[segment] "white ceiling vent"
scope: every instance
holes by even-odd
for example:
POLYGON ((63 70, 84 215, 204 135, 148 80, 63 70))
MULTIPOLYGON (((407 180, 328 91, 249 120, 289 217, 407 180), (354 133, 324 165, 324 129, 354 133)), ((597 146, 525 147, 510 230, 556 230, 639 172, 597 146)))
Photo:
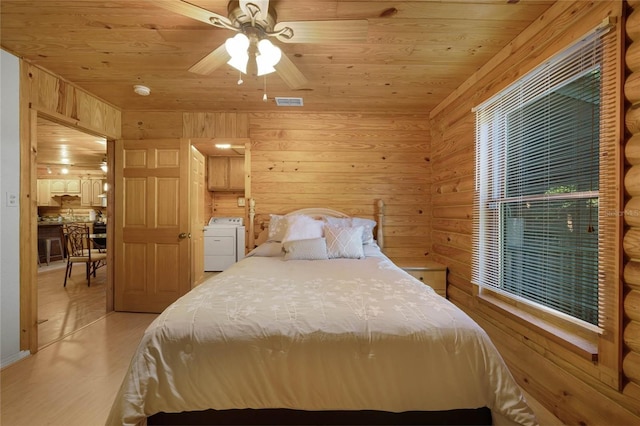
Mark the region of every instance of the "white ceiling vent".
POLYGON ((299 107, 303 106, 303 98, 289 97, 275 97, 276 105, 279 106, 299 107))

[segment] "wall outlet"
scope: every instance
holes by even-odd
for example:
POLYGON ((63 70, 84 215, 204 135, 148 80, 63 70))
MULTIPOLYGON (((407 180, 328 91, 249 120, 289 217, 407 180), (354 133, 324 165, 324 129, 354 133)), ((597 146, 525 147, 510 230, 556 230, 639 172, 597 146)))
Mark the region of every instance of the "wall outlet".
POLYGON ((17 207, 18 205, 18 197, 17 193, 12 191, 8 191, 7 193, 6 191, 6 206, 9 207, 17 207))
POLYGON ((245 198, 243 197, 238 197, 237 200, 237 206, 240 207, 244 207, 245 205, 245 198))

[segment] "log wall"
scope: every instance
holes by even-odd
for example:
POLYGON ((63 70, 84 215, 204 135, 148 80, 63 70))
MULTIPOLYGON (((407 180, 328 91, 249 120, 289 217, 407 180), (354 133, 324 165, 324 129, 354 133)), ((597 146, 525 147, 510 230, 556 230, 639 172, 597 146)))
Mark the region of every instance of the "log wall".
MULTIPOLYGON (((475 117, 471 109, 526 73, 552 54, 595 27, 608 16, 613 16, 619 23, 623 22, 626 4, 618 1, 582 2, 558 2, 431 113, 433 175, 432 202, 433 206, 432 255, 438 261, 448 266, 448 294, 450 299, 473 317, 489 334, 509 365, 517 381, 532 395, 566 424, 640 424, 640 391, 637 384, 640 379, 640 328, 636 322, 640 320, 640 264, 634 261, 640 227, 636 230, 630 226, 640 226, 638 216, 626 217, 629 228, 625 237, 627 254, 631 258, 624 271, 626 281, 624 307, 627 322, 624 328, 624 347, 620 341, 612 350, 599 352, 601 362, 593 363, 581 358, 574 352, 513 315, 481 300, 477 295, 477 288, 471 281, 473 205, 475 170, 475 117), (618 368, 612 370, 602 366, 605 359, 618 368)), ((635 209, 640 203, 634 196, 640 197, 640 173, 632 169, 640 162, 640 147, 632 136, 627 144, 627 161, 631 163, 624 182, 630 198, 625 209, 635 209)), ((637 109, 630 106, 626 117, 630 134, 640 133, 640 101, 637 109)), ((629 31, 629 26, 640 19, 633 7, 626 26, 631 39, 640 40, 640 28, 629 31)), ((627 82, 636 94, 636 79, 633 75, 627 82)), ((634 57, 636 49, 631 44, 629 50, 634 57)))
POLYGON ((627 42, 625 59, 626 65, 626 77, 624 89, 627 106, 625 119, 627 134, 625 149, 626 168, 624 182, 626 196, 624 214, 626 228, 623 243, 625 253, 624 278, 624 307, 625 321, 623 333, 624 344, 623 361, 623 372, 627 380, 623 390, 624 394, 634 398, 640 398, 640 257, 638 249, 640 245, 640 155, 640 122, 637 112, 640 108, 640 0, 628 1, 626 25, 627 42))
MULTIPOLYGON (((393 260, 420 261, 428 257, 431 237, 430 192, 431 176, 430 135, 427 114, 281 113, 247 113, 248 119, 230 117, 233 113, 198 113, 183 121, 181 113, 135 112, 123 112, 123 138, 140 139, 159 137, 216 137, 216 122, 246 123, 250 140, 250 188, 248 193, 256 202, 256 222, 268 221, 269 213, 280 214, 306 207, 326 207, 373 219, 376 213, 376 200, 383 199, 386 205, 385 228, 385 251, 393 260)), ((221 196, 212 195, 209 203, 212 215, 231 211, 237 193, 230 201, 221 196)), ((236 136, 243 133, 236 130, 236 136)))

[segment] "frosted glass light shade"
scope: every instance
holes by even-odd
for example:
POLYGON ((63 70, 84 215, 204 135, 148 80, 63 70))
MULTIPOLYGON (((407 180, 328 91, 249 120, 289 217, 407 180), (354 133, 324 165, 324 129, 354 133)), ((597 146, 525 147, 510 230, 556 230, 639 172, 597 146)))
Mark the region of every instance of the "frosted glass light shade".
POLYGON ((248 59, 248 48, 250 43, 248 37, 242 33, 238 33, 232 38, 227 39, 225 43, 225 47, 231 58, 227 63, 236 69, 246 74, 248 59))
POLYGON ((275 72, 274 66, 280 61, 282 53, 280 49, 272 44, 269 40, 263 39, 258 42, 258 50, 260 54, 256 57, 256 61, 258 70, 257 75, 260 76, 274 72, 275 72))

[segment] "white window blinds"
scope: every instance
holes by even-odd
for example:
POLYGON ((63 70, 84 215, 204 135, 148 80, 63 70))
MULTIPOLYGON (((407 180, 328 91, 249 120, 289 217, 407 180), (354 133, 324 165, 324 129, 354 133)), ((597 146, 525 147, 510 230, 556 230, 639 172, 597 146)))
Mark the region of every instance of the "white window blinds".
POLYGON ((617 219, 616 167, 615 160, 615 118, 614 97, 606 95, 615 80, 615 66, 607 61, 607 49, 614 48, 603 30, 598 30, 542 65, 476 109, 476 191, 474 205, 474 253, 471 278, 476 284, 596 329, 605 328, 609 295, 604 290, 615 283, 611 273, 615 250, 606 250, 615 244, 615 226, 617 219))

